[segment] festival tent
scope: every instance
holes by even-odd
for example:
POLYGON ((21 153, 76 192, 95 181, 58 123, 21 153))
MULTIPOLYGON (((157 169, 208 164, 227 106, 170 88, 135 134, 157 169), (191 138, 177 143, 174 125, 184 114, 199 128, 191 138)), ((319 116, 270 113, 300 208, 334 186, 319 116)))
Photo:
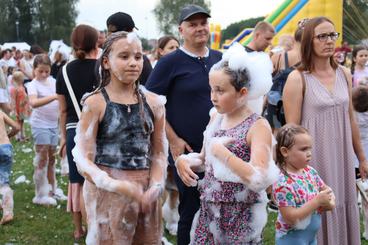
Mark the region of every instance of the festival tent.
POLYGON ((17 47, 15 48, 22 51, 23 50, 30 50, 30 45, 25 42, 8 42, 4 43, 1 47, 1 49, 12 49, 12 47, 17 47))

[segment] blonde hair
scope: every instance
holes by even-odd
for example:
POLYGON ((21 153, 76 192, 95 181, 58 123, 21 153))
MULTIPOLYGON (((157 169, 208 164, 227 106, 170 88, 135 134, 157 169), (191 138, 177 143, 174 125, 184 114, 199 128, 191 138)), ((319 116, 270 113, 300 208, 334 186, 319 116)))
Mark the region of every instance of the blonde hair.
POLYGON ((12 75, 13 82, 15 82, 17 84, 23 84, 24 78, 24 74, 22 72, 18 71, 14 71, 12 75))

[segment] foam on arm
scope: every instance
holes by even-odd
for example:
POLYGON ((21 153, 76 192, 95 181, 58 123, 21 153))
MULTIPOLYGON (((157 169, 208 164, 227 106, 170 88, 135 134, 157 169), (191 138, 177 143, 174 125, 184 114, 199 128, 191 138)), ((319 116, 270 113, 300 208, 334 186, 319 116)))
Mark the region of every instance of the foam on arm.
POLYGON ((82 111, 80 120, 77 126, 75 141, 75 146, 72 152, 75 161, 79 172, 88 180, 93 183, 99 188, 112 192, 125 195, 134 198, 139 194, 139 190, 131 182, 117 180, 112 178, 104 171, 99 168, 94 162, 96 151, 96 137, 98 129, 99 119, 100 113, 99 106, 96 106, 96 99, 93 98, 99 95, 94 95, 87 99, 82 111))

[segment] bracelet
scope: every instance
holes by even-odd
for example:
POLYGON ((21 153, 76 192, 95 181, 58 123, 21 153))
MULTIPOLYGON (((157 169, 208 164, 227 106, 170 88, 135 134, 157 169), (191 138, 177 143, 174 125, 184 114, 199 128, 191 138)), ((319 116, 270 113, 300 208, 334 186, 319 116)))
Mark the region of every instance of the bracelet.
POLYGON ((227 156, 225 160, 225 164, 229 164, 228 163, 231 157, 234 157, 235 155, 236 154, 232 153, 231 154, 227 156))

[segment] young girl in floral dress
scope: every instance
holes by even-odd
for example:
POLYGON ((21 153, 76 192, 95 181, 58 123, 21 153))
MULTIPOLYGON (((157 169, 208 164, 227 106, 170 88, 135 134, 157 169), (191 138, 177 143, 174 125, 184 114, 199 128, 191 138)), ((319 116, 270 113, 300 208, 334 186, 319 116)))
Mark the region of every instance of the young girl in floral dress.
POLYGON ((335 197, 331 189, 323 181, 315 169, 308 165, 311 159, 312 139, 307 130, 300 125, 287 124, 281 128, 277 135, 276 156, 278 164, 281 170, 278 180, 273 186, 273 197, 279 209, 279 213, 276 223, 276 245, 308 244, 317 245, 316 235, 321 225, 321 211, 331 210, 335 206, 334 201, 335 197))
POLYGON ((201 206, 193 222, 191 244, 262 244, 262 231, 267 219, 267 214, 266 210, 267 200, 265 189, 277 179, 278 170, 271 158, 271 148, 272 136, 271 129, 267 121, 252 111, 247 104, 248 99, 254 99, 259 90, 267 91, 269 84, 259 89, 259 85, 268 81, 268 77, 257 77, 257 74, 269 74, 270 79, 272 69, 272 65, 266 54, 247 54, 240 45, 234 45, 224 55, 222 60, 213 66, 209 74, 211 93, 211 99, 217 112, 211 113, 211 120, 204 135, 204 146, 201 154, 195 153, 180 156, 176 162, 179 175, 187 186, 196 186, 198 177, 193 170, 197 171, 199 167, 205 167, 205 178, 198 184, 201 195, 201 206))

